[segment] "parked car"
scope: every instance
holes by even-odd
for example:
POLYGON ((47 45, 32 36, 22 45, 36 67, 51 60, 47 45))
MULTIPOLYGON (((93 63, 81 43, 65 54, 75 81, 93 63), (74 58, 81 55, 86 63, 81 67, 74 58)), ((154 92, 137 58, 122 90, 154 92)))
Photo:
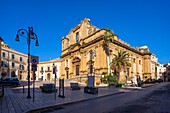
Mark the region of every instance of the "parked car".
POLYGON ((19 82, 18 78, 15 77, 7 78, 4 77, 0 79, 0 84, 7 86, 19 86, 20 85, 19 82))
POLYGON ((1 98, 4 94, 4 86, 0 84, 0 96, 1 98))
POLYGON ((163 82, 163 79, 162 78, 158 78, 157 80, 158 84, 159 82, 163 82))

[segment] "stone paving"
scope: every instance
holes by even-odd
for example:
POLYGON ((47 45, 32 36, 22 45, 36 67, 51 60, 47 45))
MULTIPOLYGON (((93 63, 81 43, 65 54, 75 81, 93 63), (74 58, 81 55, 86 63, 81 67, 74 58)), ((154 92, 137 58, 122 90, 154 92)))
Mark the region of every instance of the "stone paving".
MULTIPOLYGON (((86 100, 91 99, 97 98, 105 96, 112 95, 120 93, 128 92, 134 90, 134 88, 123 88, 107 87, 103 87, 99 88, 99 90, 98 94, 94 95, 92 94, 88 94, 84 93, 84 91, 82 87, 81 90, 76 90, 72 91, 69 87, 65 88, 64 94, 65 92, 65 98, 62 98, 58 97, 58 91, 56 94, 56 101, 54 93, 42 93, 40 89, 37 86, 35 89, 35 94, 34 101, 33 103, 33 98, 29 99, 25 98, 27 97, 27 88, 25 88, 25 93, 23 93, 23 88, 21 87, 9 88, 11 87, 5 87, 5 94, 4 96, 0 98, 0 113, 21 113, 32 112, 36 112, 40 110, 45 109, 52 107, 54 107, 60 105, 69 104, 86 100)), ((31 86, 31 97, 33 97, 32 88, 31 86)))

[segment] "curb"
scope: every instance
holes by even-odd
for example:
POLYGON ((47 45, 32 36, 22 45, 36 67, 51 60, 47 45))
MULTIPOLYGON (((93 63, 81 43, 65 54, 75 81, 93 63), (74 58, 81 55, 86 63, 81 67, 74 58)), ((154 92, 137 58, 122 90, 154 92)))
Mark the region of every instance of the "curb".
POLYGON ((126 93, 123 91, 119 91, 121 92, 118 92, 111 94, 101 96, 97 97, 93 97, 91 98, 79 100, 70 102, 62 103, 63 104, 58 104, 50 106, 38 108, 26 111, 26 113, 34 113, 41 112, 53 109, 59 108, 65 105, 67 105, 81 102, 95 99, 109 96, 119 94, 126 93))
POLYGON ((152 84, 150 85, 141 87, 144 88, 151 87, 156 85, 158 84, 152 84))

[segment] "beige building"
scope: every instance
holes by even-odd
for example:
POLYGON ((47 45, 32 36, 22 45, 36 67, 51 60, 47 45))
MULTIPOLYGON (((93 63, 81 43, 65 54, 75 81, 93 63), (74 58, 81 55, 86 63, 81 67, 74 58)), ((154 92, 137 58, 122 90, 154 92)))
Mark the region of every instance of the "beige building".
MULTIPOLYGON (((95 75, 96 79, 95 83, 96 82, 100 82, 100 79, 103 72, 104 72, 108 73, 110 68, 108 59, 108 55, 105 50, 103 46, 103 41, 104 41, 102 37, 105 33, 105 29, 100 29, 94 26, 90 23, 90 19, 85 18, 85 19, 80 22, 77 26, 70 30, 70 31, 67 36, 63 37, 62 40, 62 48, 61 59, 62 57, 61 66, 61 78, 69 79, 73 79, 82 80, 80 79, 91 75, 95 75)), ((116 54, 121 50, 128 52, 130 55, 129 60, 131 64, 131 66, 127 71, 129 78, 133 78, 136 76, 134 75, 139 75, 142 80, 146 80, 149 78, 156 78, 156 70, 155 70, 157 62, 155 55, 150 52, 147 46, 145 46, 138 48, 132 48, 130 45, 123 41, 119 39, 117 35, 116 35, 112 38, 114 38, 110 44, 110 47, 111 59, 113 58, 113 54, 116 54)), ((124 81, 125 79, 125 74, 126 74, 125 70, 122 70, 121 75, 121 80, 124 81)))
POLYGON ((56 60, 52 60, 43 62, 39 62, 37 66, 38 66, 36 74, 37 76, 36 75, 37 80, 52 81, 54 80, 55 76, 55 74, 53 74, 53 63, 56 68, 56 77, 59 78, 60 76, 60 68, 61 60, 55 59, 56 60))
POLYGON ((19 79, 26 80, 27 76, 27 61, 28 57, 27 55, 12 49, 6 44, 2 43, 1 46, 2 44, 1 49, 2 49, 1 52, 1 65, 2 71, 1 76, 8 77, 18 77, 19 79))
POLYGON ((166 71, 166 67, 162 64, 159 64, 158 62, 157 67, 157 79, 160 78, 164 79, 163 78, 163 73, 167 72, 166 71))

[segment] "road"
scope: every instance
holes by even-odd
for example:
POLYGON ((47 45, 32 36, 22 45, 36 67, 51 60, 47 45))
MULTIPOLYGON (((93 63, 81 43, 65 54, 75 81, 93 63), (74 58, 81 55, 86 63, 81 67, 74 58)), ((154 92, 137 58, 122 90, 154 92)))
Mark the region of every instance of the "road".
POLYGON ((60 106, 56 107, 56 109, 48 110, 41 113, 45 113, 90 113, 170 113, 170 106, 169 108, 170 102, 170 83, 161 83, 154 86, 146 88, 140 89, 142 90, 137 90, 126 93, 99 98, 81 102, 77 103, 60 106))

